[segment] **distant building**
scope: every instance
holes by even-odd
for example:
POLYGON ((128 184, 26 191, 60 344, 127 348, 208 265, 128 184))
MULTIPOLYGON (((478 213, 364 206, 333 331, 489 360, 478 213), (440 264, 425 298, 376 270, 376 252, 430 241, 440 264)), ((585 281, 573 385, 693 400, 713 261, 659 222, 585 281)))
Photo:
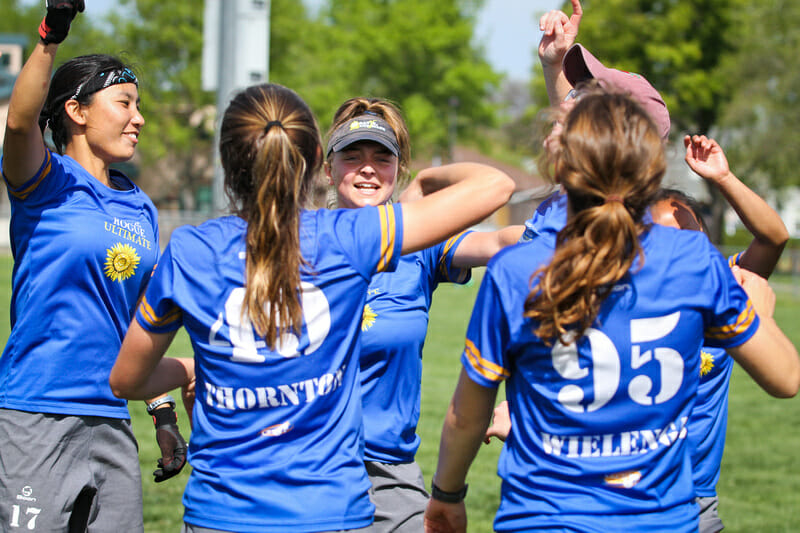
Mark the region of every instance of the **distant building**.
MULTIPOLYGON (((2 145, 8 113, 8 105, 14 83, 24 63, 24 52, 29 40, 26 36, 18 34, 8 34, 0 33, 0 154, 2 154, 2 145)), ((4 185, 0 185, 0 250, 6 249, 9 245, 9 221, 10 209, 4 185)))
MULTIPOLYGON (((5 125, 7 118, 8 105, 14 82, 22 67, 24 56, 24 50, 28 43, 28 39, 26 36, 17 34, 6 34, 0 33, 0 124, 5 125)), ((4 133, 4 128, 0 128, 0 145, 2 144, 4 133)))

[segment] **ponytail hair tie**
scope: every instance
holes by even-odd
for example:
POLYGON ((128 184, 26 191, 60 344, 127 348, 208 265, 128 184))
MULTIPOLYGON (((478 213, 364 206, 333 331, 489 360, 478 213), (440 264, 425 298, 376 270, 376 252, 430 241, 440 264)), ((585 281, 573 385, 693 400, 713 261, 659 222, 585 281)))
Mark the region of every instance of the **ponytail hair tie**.
POLYGON ((611 194, 606 197, 604 201, 604 204, 606 204, 614 202, 623 203, 624 205, 624 199, 621 195, 615 194, 611 194))
POLYGON ((264 133, 266 134, 273 126, 279 126, 277 127, 283 128, 283 124, 279 121, 275 120, 277 121, 271 121, 267 123, 264 129, 264 133))

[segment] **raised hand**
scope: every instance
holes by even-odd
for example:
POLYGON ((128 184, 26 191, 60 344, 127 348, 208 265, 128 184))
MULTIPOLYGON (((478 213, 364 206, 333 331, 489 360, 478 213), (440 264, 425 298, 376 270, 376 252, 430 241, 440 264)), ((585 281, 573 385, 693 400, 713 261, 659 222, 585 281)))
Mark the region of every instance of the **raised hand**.
POLYGON ((46 0, 46 6, 47 12, 39 27, 39 33, 43 44, 60 43, 67 37, 70 27, 72 21, 78 12, 83 12, 85 8, 84 0, 46 0))
POLYGON ((776 299, 774 291, 769 285, 766 279, 754 273, 736 266, 732 267, 734 276, 745 291, 750 299, 757 313, 763 317, 772 317, 774 310, 776 299))
POLYGON ((718 184, 730 175, 730 170, 727 159, 722 149, 714 139, 710 139, 703 135, 696 135, 692 136, 686 135, 684 138, 684 144, 686 148, 685 160, 692 170, 705 179, 718 184))
POLYGON ((567 51, 575 42, 583 13, 580 0, 572 0, 573 13, 570 17, 560 10, 551 10, 540 18, 539 26, 543 34, 538 47, 538 53, 543 67, 560 68, 562 60, 567 51))

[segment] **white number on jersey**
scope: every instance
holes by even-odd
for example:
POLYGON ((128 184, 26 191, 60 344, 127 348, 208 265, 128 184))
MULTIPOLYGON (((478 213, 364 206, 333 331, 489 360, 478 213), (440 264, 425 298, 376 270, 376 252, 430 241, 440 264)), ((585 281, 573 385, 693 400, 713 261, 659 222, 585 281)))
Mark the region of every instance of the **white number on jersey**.
MULTIPOLYGON (((209 344, 213 346, 233 346, 232 359, 233 362, 258 363, 265 361, 265 356, 258 353, 258 349, 264 349, 266 344, 263 338, 257 338, 251 320, 241 312, 243 306, 245 290, 242 286, 233 290, 225 302, 224 311, 220 313, 209 333, 209 344), (218 334, 225 323, 227 322, 230 340, 226 340, 218 334)), ((302 355, 309 355, 319 348, 329 333, 331 325, 330 306, 322 290, 310 283, 301 282, 301 301, 305 326, 309 341, 309 345, 302 355)), ((294 332, 281 332, 275 348, 282 357, 298 357, 299 338, 294 332)))
MULTIPOLYGON (((41 508, 27 507, 25 509, 25 515, 29 516, 28 520, 25 526, 28 530, 34 530, 36 518, 41 513, 41 508)), ((10 523, 10 527, 16 528, 20 527, 20 506, 15 504, 16 505, 12 505, 12 515, 10 523)))
MULTIPOLYGON (((664 403, 673 397, 679 390, 683 379, 684 363, 680 353, 670 347, 657 347, 643 352, 640 344, 659 340, 674 330, 680 317, 680 311, 666 316, 632 320, 630 325, 631 337, 631 369, 636 370, 653 360, 659 363, 661 388, 654 398, 650 395, 653 384, 648 376, 640 374, 631 379, 628 385, 628 393, 631 399, 640 405, 648 405, 664 403)), ((568 410, 579 413, 596 411, 610 401, 619 388, 621 375, 621 360, 615 345, 605 333, 595 328, 588 328, 585 334, 589 341, 592 364, 592 386, 595 399, 584 408, 582 404, 586 394, 583 388, 574 384, 565 385, 558 393, 558 401, 568 410)), ((581 380, 589 375, 589 368, 580 367, 576 341, 565 344, 559 342, 552 348, 551 355, 554 368, 566 380, 581 380)))

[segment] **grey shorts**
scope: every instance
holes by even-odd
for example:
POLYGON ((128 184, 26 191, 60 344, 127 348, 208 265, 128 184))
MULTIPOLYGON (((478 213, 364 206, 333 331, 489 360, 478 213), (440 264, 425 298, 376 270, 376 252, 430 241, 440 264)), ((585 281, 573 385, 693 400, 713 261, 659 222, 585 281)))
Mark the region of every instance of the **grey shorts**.
POLYGON ((719 500, 717 496, 711 497, 699 497, 694 500, 700 506, 699 523, 699 533, 716 533, 723 530, 724 525, 718 514, 718 508, 719 500))
POLYGON ((46 414, 0 409, 0 523, 11 531, 108 532, 143 532, 142 493, 137 444, 129 420, 101 417, 46 414))
POLYGON ((365 464, 372 486, 369 491, 370 498, 376 508, 373 525, 362 530, 377 533, 399 532, 418 533, 424 530, 423 523, 424 513, 429 499, 421 469, 416 462, 392 464, 367 461, 365 464))

